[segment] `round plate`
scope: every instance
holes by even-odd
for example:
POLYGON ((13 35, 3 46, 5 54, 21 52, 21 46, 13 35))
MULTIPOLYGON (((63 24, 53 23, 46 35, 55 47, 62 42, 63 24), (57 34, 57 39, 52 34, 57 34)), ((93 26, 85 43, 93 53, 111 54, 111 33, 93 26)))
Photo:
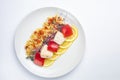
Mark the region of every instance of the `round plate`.
POLYGON ((85 38, 83 30, 80 24, 76 18, 73 15, 66 11, 58 8, 50 7, 45 7, 47 8, 42 8, 35 11, 34 11, 24 18, 18 26, 17 31, 16 29, 15 40, 15 48, 17 56, 22 65, 29 71, 36 75, 41 76, 39 77, 52 78, 59 77, 66 74, 67 73, 74 69, 79 63, 80 62, 84 52, 85 46, 85 38), (26 59, 25 51, 24 47, 26 42, 29 38, 30 36, 36 28, 42 27, 43 23, 46 21, 47 17, 53 16, 57 15, 55 14, 58 14, 65 18, 65 22, 70 24, 74 24, 78 29, 78 37, 73 43, 69 49, 58 59, 55 62, 52 66, 46 68, 44 67, 40 67, 36 65, 30 60, 26 59))

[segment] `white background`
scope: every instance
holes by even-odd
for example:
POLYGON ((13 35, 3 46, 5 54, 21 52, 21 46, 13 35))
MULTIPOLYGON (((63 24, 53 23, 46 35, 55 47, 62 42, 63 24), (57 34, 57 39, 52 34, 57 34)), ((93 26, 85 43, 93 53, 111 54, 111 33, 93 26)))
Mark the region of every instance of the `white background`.
POLYGON ((120 80, 120 1, 118 0, 0 0, 0 51, 0 80, 120 80), (80 22, 83 27, 85 33, 86 39, 86 51, 82 60, 79 66, 70 73, 62 77, 54 79, 49 79, 41 78, 32 74, 25 69, 20 63, 17 58, 15 54, 14 45, 14 36, 17 26, 22 19, 28 14, 34 10, 35 10, 42 7, 58 7, 66 10, 73 14, 80 22))

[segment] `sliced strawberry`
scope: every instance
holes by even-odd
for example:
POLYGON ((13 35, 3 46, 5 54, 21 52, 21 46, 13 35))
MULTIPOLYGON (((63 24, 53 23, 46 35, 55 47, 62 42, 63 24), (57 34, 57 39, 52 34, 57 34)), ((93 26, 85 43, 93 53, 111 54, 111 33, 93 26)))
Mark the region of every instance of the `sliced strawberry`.
POLYGON ((61 30, 64 36, 64 37, 68 37, 72 35, 73 34, 72 29, 70 26, 70 25, 67 24, 63 26, 61 30))
POLYGON ((57 43, 53 41, 49 41, 48 44, 48 49, 47 47, 48 50, 53 52, 57 52, 59 45, 58 43, 57 45, 57 43))
POLYGON ((34 62, 36 65, 43 66, 44 64, 44 62, 45 58, 41 58, 40 53, 38 51, 35 55, 34 62))

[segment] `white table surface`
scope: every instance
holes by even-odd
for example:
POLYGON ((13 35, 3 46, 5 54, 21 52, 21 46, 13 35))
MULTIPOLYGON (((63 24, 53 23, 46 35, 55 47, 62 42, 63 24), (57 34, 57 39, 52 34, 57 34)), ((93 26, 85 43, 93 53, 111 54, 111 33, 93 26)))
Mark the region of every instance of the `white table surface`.
POLYGON ((0 80, 120 80, 120 1, 118 0, 0 0, 0 52, 0 80), (14 48, 14 37, 17 26, 22 19, 28 14, 34 10, 35 10, 42 7, 58 7, 66 10, 72 13, 80 22, 85 32, 86 40, 86 51, 82 60, 79 66, 70 73, 62 77, 53 79, 49 79, 41 78, 32 74, 29 72, 21 65, 16 56, 14 48))

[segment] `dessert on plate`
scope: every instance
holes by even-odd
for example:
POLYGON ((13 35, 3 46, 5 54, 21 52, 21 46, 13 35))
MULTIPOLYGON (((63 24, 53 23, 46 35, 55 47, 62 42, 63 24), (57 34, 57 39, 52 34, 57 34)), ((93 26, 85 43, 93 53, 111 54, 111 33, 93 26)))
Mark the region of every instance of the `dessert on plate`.
POLYGON ((55 61, 56 60, 63 54, 64 54, 67 49, 71 46, 74 41, 78 36, 78 29, 73 25, 71 25, 67 23, 65 23, 64 18, 60 17, 62 16, 54 15, 56 16, 50 17, 48 18, 41 28, 36 29, 31 35, 29 40, 26 42, 25 47, 27 57, 25 58, 30 59, 32 60, 30 61, 33 61, 36 65, 41 66, 48 66, 52 65, 55 61))

